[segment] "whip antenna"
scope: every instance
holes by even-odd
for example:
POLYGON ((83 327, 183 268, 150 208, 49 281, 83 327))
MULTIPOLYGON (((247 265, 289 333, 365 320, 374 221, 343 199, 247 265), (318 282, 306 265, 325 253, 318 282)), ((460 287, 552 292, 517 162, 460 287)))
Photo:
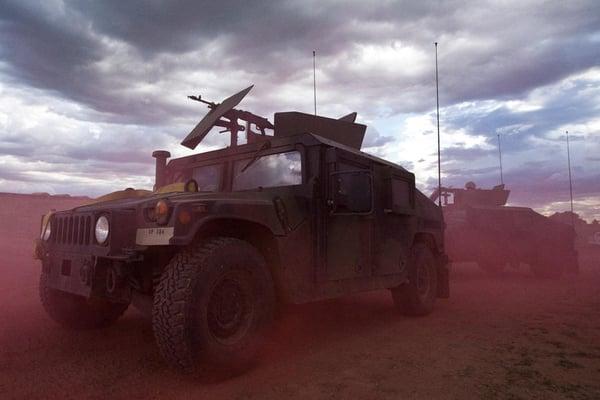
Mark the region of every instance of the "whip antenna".
POLYGON ((313 84, 314 104, 314 114, 317 115, 316 93, 316 52, 317 51, 313 50, 313 84))
POLYGON ((437 124, 437 146, 438 168, 438 204, 441 209, 442 204, 441 201, 441 186, 441 166, 440 143, 440 135, 439 112, 439 91, 438 68, 438 54, 437 50, 438 46, 438 42, 435 42, 435 67, 436 89, 436 102, 437 124))
POLYGON ((574 227, 574 217, 573 198, 572 179, 571 168, 570 157, 570 153, 569 134, 567 129, 566 134, 567 147, 568 163, 568 173, 569 179, 570 199, 571 221, 572 226, 574 227))
POLYGON ((504 184, 503 179, 503 174, 502 157, 501 146, 500 135, 499 133, 497 134, 498 144, 499 160, 500 172, 501 184, 504 184))

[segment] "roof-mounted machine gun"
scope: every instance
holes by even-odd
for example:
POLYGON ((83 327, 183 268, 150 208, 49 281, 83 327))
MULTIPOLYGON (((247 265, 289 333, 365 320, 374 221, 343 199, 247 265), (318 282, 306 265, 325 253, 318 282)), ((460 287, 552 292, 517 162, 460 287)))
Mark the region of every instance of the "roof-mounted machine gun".
POLYGON ((248 93, 253 87, 253 85, 226 99, 220 104, 207 101, 198 96, 187 96, 191 99, 208 105, 210 111, 197 125, 192 132, 180 143, 188 148, 193 149, 202 141, 213 127, 216 126, 226 128, 219 133, 230 132, 231 136, 231 146, 237 146, 238 142, 238 133, 246 131, 248 143, 259 141, 266 138, 265 129, 274 129, 273 124, 268 119, 243 110, 233 109, 248 93), (254 125, 260 132, 260 134, 251 130, 251 125, 254 125), (245 121, 245 126, 239 124, 238 120, 245 121))

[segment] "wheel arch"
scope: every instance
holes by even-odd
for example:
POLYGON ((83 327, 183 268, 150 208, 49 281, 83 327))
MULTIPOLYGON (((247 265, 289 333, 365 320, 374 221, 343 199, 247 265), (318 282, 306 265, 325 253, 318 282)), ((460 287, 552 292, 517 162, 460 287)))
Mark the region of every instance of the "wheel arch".
POLYGON ((194 236, 194 241, 199 242, 212 237, 230 237, 245 241, 249 243, 257 249, 265 259, 273 280, 278 301, 284 298, 283 287, 281 280, 282 278, 280 271, 280 258, 278 244, 274 233, 266 226, 256 222, 243 219, 226 217, 212 219, 201 225, 194 236))
POLYGON ((412 247, 418 243, 422 243, 429 247, 430 250, 437 256, 441 253, 440 248, 437 242, 435 237, 433 233, 427 232, 417 232, 413 238, 412 247))
POLYGON ((428 247, 437 261, 437 277, 438 281, 437 288, 437 297, 444 298, 448 298, 450 293, 449 284, 448 258, 443 249, 437 241, 435 235, 430 232, 417 232, 414 236, 412 246, 421 243, 428 247))

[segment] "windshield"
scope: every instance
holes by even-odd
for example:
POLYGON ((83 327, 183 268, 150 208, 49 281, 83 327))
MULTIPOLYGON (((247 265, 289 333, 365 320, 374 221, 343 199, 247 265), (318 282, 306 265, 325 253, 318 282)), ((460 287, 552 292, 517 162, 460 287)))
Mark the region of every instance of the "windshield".
POLYGON ((273 154, 263 156, 257 159, 253 163, 249 164, 250 159, 237 160, 234 164, 234 176, 232 189, 235 191, 247 190, 251 189, 294 185, 298 185, 302 183, 302 169, 301 154, 297 151, 273 154), (246 167, 245 171, 241 171, 246 167))
POLYGON ((215 192, 219 189, 220 181, 221 183, 222 165, 217 163, 216 165, 212 165, 197 167, 192 170, 192 178, 197 182, 198 186, 198 191, 203 192, 215 192))

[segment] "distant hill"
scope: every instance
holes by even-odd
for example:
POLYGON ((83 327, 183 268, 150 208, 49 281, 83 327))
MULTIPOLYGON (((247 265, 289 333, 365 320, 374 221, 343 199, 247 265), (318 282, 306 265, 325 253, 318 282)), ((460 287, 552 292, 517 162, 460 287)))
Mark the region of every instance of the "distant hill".
POLYGON ((62 195, 56 196, 50 195, 46 193, 26 194, 6 193, 0 191, 0 237, 5 239, 8 238, 16 242, 23 241, 29 242, 39 235, 41 220, 42 215, 51 210, 57 211, 70 209, 81 205, 90 200, 90 197, 80 196, 74 197, 62 195))

